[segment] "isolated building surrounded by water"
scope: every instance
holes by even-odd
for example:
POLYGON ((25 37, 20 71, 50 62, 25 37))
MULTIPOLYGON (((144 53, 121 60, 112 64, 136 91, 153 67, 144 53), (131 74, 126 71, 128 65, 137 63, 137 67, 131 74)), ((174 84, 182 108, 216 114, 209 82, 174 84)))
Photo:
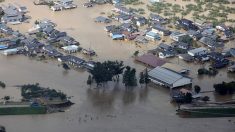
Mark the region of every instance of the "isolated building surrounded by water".
POLYGON ((157 67, 152 70, 148 72, 149 78, 154 83, 168 87, 172 89, 173 88, 179 87, 192 84, 192 79, 188 77, 182 75, 178 73, 168 69, 161 67, 157 67))

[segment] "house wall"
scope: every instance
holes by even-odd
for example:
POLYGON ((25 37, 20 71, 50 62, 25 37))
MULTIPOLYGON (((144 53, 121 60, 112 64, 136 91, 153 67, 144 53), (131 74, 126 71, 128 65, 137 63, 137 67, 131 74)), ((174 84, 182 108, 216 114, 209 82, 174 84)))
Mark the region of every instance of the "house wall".
POLYGON ((159 30, 157 30, 153 28, 152 27, 152 32, 157 33, 163 36, 164 36, 164 32, 159 30))
POLYGON ((168 86, 163 83, 151 78, 150 77, 151 82, 155 83, 155 84, 168 87, 168 86))

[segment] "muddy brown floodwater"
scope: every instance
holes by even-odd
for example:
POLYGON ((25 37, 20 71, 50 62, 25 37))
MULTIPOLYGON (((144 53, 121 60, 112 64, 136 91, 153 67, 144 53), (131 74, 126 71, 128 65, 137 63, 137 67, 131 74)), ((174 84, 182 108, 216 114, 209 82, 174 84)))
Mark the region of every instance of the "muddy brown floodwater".
MULTIPOLYGON (((98 90, 93 88, 94 86, 90 89, 86 84, 88 73, 85 71, 76 71, 72 70, 66 71, 61 67, 57 61, 51 61, 43 62, 30 59, 24 56, 10 56, 8 57, 0 55, 0 80, 6 82, 8 88, 0 89, 0 97, 7 95, 14 96, 14 100, 20 99, 19 89, 13 86, 28 83, 40 83, 42 86, 54 88, 62 91, 72 97, 72 101, 77 104, 72 106, 69 110, 63 113, 58 113, 43 115, 0 116, 0 124, 5 126, 8 132, 100 132, 190 132, 235 132, 235 118, 213 118, 191 119, 180 118, 175 114, 176 107, 170 103, 169 89, 164 88, 151 84, 147 89, 138 87, 133 92, 126 91, 122 85, 118 84, 107 84, 106 90, 98 90)), ((60 12, 51 12, 46 6, 34 6, 31 0, 6 0, 7 3, 16 3, 27 6, 30 12, 29 14, 32 18, 31 23, 27 23, 11 27, 25 33, 30 28, 35 20, 40 19, 47 18, 57 23, 59 29, 68 32, 68 34, 74 37, 80 42, 82 46, 87 48, 91 47, 97 52, 98 56, 94 60, 102 61, 107 59, 116 60, 123 60, 128 65, 136 67, 138 71, 143 70, 144 66, 134 63, 131 57, 135 50, 139 50, 144 53, 149 47, 156 47, 156 45, 150 44, 138 49, 134 44, 117 41, 112 41, 103 30, 103 24, 95 24, 93 20, 100 12, 110 10, 112 6, 98 6, 89 9, 81 7, 84 0, 78 1, 79 6, 77 9, 60 12)), ((203 90, 212 90, 213 83, 219 83, 223 81, 228 81, 235 80, 234 74, 227 74, 226 69, 222 69, 216 77, 209 77, 197 78, 196 71, 201 65, 189 64, 179 61, 180 64, 188 67, 192 70, 190 76, 194 78, 193 83, 201 86, 203 90)), ((212 93, 208 93, 212 99, 219 100, 234 99, 234 97, 220 97, 216 96, 212 93)), ((174 58, 168 61, 179 63, 174 58)), ((84 57, 78 53, 77 56, 84 57)))

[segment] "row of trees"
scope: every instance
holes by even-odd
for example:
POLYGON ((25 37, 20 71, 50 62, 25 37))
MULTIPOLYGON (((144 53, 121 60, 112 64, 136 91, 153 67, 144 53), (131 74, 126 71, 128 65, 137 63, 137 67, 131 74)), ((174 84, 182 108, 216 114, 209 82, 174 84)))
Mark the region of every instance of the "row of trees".
POLYGON ((22 85, 21 88, 21 94, 24 99, 28 99, 41 98, 50 98, 48 99, 53 100, 55 98, 61 98, 59 99, 63 100, 67 99, 67 95, 63 93, 60 91, 56 91, 55 89, 51 89, 42 87, 37 83, 35 84, 30 84, 22 85))
MULTIPOLYGON (((132 87, 137 86, 137 80, 138 82, 136 75, 136 69, 129 66, 124 66, 123 62, 121 61, 106 61, 102 63, 100 62, 98 62, 96 63, 94 68, 90 73, 92 74, 88 76, 87 84, 91 86, 94 80, 97 85, 97 87, 100 86, 105 86, 103 85, 110 81, 114 81, 119 82, 120 78, 120 75, 122 75, 122 83, 127 87, 132 87)), ((145 72, 141 72, 140 75, 139 83, 142 85, 142 84, 146 84, 149 83, 148 75, 146 70, 145 72)))
POLYGON ((235 91, 235 81, 233 81, 228 83, 224 82, 223 82, 219 84, 214 84, 215 92, 221 95, 233 94, 235 91))
POLYGON ((148 10, 152 11, 150 12, 155 12, 159 14, 163 13, 164 16, 168 16, 170 19, 170 20, 174 22, 175 20, 176 19, 180 17, 180 16, 175 14, 181 14, 182 19, 185 15, 186 16, 191 13, 193 16, 193 18, 194 20, 199 19, 203 19, 211 22, 215 25, 226 22, 234 22, 235 20, 233 19, 228 19, 228 16, 235 13, 235 8, 233 7, 225 6, 224 3, 225 0, 223 1, 217 0, 221 2, 202 1, 196 1, 196 4, 191 4, 193 3, 188 4, 185 6, 180 6, 179 4, 175 4, 159 2, 154 3, 151 5, 147 5, 148 10), (208 12, 208 14, 203 13, 205 12, 208 12))

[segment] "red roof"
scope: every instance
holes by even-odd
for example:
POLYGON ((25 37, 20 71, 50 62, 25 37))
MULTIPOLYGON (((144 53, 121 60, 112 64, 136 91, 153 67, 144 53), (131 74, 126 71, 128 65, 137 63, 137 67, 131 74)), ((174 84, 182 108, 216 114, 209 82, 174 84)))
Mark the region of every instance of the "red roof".
POLYGON ((150 66, 155 68, 156 67, 161 66, 167 62, 165 61, 164 60, 159 58, 152 54, 145 54, 136 58, 136 61, 138 61, 150 66))

